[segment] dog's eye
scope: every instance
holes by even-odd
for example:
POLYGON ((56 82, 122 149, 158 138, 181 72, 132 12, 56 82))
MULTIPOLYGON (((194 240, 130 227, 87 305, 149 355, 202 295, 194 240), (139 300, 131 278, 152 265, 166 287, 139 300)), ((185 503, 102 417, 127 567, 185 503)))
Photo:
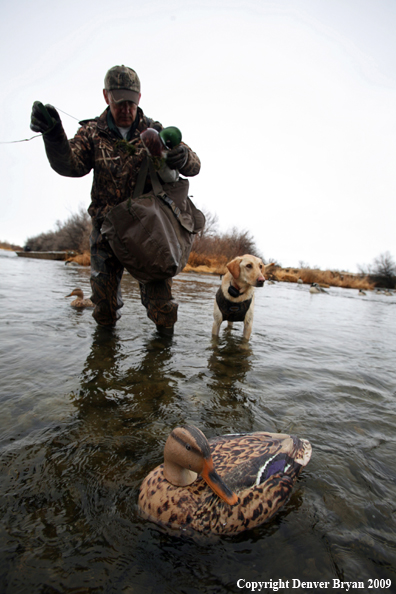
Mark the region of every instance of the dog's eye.
POLYGON ((250 268, 248 269, 252 268, 252 264, 248 264, 247 263, 246 268, 250 268))

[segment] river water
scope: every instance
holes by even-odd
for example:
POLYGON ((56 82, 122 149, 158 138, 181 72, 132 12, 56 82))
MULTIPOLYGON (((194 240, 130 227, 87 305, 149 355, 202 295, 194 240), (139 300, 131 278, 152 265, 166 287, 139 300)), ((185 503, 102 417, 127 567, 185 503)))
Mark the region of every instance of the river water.
POLYGON ((79 285, 89 297, 89 269, 57 262, 18 258, 14 253, 0 252, 0 321, 1 337, 0 404, 0 593, 208 594, 248 592, 251 581, 267 582, 261 592, 337 592, 341 582, 354 582, 368 592, 396 592, 396 298, 370 292, 361 297, 356 290, 330 288, 327 294, 311 295, 307 286, 279 283, 257 289, 253 332, 249 345, 243 344, 241 323, 229 333, 222 328, 218 341, 211 338, 213 300, 220 281, 217 276, 182 274, 174 280, 174 295, 179 304, 179 318, 173 339, 159 337, 140 302, 137 283, 126 273, 122 282, 124 307, 115 331, 98 330, 89 310, 74 311, 65 295, 79 285), (136 507, 139 485, 148 472, 162 461, 163 444, 173 427, 187 423, 200 427, 208 438, 225 433, 262 430, 294 434, 311 440, 313 457, 301 474, 287 503, 270 521, 260 527, 232 537, 193 538, 167 533, 138 515, 136 507), (327 588, 312 583, 316 581, 329 581, 327 588))

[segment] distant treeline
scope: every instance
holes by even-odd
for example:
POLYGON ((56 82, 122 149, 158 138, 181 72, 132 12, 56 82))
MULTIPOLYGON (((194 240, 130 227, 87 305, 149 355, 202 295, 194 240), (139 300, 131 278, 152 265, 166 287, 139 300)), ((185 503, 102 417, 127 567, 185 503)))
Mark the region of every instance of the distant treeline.
POLYGON ((373 283, 376 286, 392 289, 396 287, 396 264, 389 251, 388 251, 376 257, 371 265, 359 265, 358 268, 360 273, 367 276, 373 283))
MULTIPOLYGON (((275 262, 274 272, 282 266, 272 258, 265 260, 259 252, 254 239, 248 230, 240 230, 235 227, 228 231, 220 232, 217 216, 205 211, 206 223, 204 230, 195 237, 191 254, 188 263, 190 267, 195 268, 199 266, 211 269, 221 269, 229 261, 237 256, 249 253, 262 258, 264 263, 275 262)), ((88 213, 81 207, 78 212, 72 215, 64 222, 57 221, 56 229, 27 239, 24 249, 29 249, 33 251, 64 251, 73 250, 85 255, 84 263, 89 265, 89 237, 92 229, 91 220, 88 213)), ((396 288, 396 263, 388 251, 375 258, 371 265, 358 265, 359 275, 354 275, 356 282, 365 278, 366 286, 376 287, 396 288)), ((327 271, 326 282, 340 286, 344 286, 351 281, 342 278, 342 273, 337 273, 336 279, 333 272, 327 271)), ((304 282, 314 282, 307 279, 309 270, 319 272, 320 268, 310 269, 308 264, 301 262, 299 276, 304 278, 304 282)), ((288 269, 283 270, 293 278, 297 275, 297 269, 291 276, 288 269)), ((14 249, 9 244, 3 243, 5 249, 14 249)), ((277 272, 278 280, 284 280, 279 270, 277 272)))
POLYGON ((257 247, 254 239, 250 232, 245 230, 240 230, 234 227, 230 230, 223 232, 219 231, 218 216, 205 211, 206 222, 204 230, 195 237, 192 248, 189 263, 192 267, 201 265, 209 267, 214 264, 218 266, 226 263, 235 257, 246 254, 251 254, 260 257, 264 260, 257 247))
MULTIPOLYGON (((211 258, 222 258, 226 262, 234 257, 248 253, 259 256, 258 250, 254 240, 250 233, 246 231, 241 231, 234 228, 230 231, 221 233, 218 229, 217 216, 205 212, 206 222, 205 229, 195 237, 193 248, 196 260, 201 260, 201 263, 209 263, 211 258)), ((55 230, 43 233, 27 239, 25 249, 32 251, 59 251, 72 250, 82 253, 89 250, 89 238, 92 227, 91 220, 88 213, 81 207, 78 212, 72 215, 64 222, 57 221, 55 230)))
POLYGON ((91 218, 81 206, 79 211, 71 216, 64 222, 57 221, 55 230, 42 233, 36 236, 28 238, 24 247, 30 251, 66 251, 71 250, 83 253, 89 250, 89 237, 92 229, 91 218))
POLYGON ((4 241, 0 241, 0 249, 2 249, 12 251, 18 251, 22 250, 22 247, 18 245, 9 243, 10 242, 4 241))

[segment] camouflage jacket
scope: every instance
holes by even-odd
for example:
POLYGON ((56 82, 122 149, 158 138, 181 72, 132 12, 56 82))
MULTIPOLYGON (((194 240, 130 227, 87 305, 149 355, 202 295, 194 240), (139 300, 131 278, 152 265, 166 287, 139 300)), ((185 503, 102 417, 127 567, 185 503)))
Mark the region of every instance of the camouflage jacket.
MULTIPOLYGON (((151 126, 159 131, 163 128, 160 123, 145 116, 142 110, 138 107, 138 116, 127 141, 123 139, 108 113, 108 107, 100 117, 80 122, 81 126, 73 138, 68 140, 63 130, 54 138, 49 138, 43 135, 47 156, 52 168, 61 175, 69 177, 83 177, 92 170, 94 171, 91 193, 91 202, 88 211, 96 225, 100 226, 107 211, 113 206, 125 200, 132 195, 142 161, 147 154, 140 139, 140 132, 151 126)), ((187 162, 180 172, 183 176, 193 176, 198 174, 200 170, 200 161, 198 157, 188 146, 189 153, 187 162)), ((147 179, 145 191, 150 190, 150 181, 147 179)))

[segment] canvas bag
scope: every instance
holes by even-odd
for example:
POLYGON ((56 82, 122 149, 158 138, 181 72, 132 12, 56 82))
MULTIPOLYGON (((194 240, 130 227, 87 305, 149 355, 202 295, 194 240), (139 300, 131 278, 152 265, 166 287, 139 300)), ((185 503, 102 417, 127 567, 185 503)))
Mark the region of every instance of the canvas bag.
POLYGON ((133 277, 143 283, 170 278, 181 272, 187 263, 195 234, 204 228, 205 218, 202 212, 196 208, 188 195, 189 183, 187 179, 181 178, 175 182, 161 184, 151 160, 146 158, 140 169, 133 197, 115 206, 107 213, 101 228, 102 233, 108 241, 115 255, 133 277), (148 193, 142 194, 147 175, 150 175, 153 190, 148 193))

